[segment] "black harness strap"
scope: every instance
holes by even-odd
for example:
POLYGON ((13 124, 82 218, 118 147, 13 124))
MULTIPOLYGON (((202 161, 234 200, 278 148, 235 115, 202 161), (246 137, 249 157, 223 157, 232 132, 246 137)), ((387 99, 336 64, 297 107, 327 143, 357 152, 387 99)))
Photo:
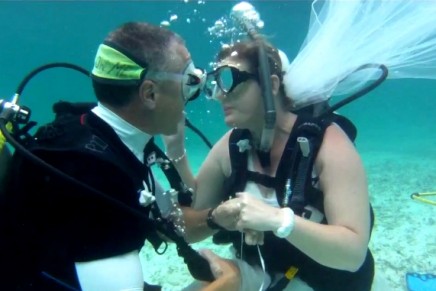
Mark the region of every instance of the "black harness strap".
POLYGON ((234 193, 239 192, 244 190, 247 181, 248 171, 247 173, 248 157, 248 150, 243 151, 238 144, 241 140, 251 141, 251 134, 248 130, 244 129, 234 129, 231 134, 229 140, 229 152, 231 164, 232 171, 230 176, 225 182, 224 187, 224 191, 225 195, 224 200, 228 199, 234 195, 234 193))
POLYGON ((281 205, 284 207, 288 206, 292 208, 297 215, 302 215, 304 208, 307 204, 307 197, 305 197, 305 193, 308 187, 312 187, 312 175, 314 163, 322 143, 323 137, 326 129, 331 123, 330 119, 317 120, 313 118, 303 117, 298 117, 303 119, 296 129, 296 134, 297 138, 294 142, 293 159, 293 165, 291 168, 291 173, 290 178, 293 183, 288 205, 281 205))
POLYGON ((260 173, 252 171, 247 171, 247 180, 250 181, 254 181, 266 187, 271 188, 275 188, 276 179, 273 177, 260 173))

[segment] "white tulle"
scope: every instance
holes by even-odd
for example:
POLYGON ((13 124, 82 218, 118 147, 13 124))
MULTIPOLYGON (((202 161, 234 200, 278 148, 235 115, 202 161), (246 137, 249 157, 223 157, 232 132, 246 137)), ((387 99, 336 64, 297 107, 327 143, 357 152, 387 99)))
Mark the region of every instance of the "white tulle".
POLYGON ((307 36, 297 56, 291 63, 287 70, 284 78, 286 93, 293 99, 296 108, 328 99, 333 95, 349 94, 356 91, 369 81, 379 77, 381 72, 376 69, 368 69, 350 74, 362 65, 370 63, 384 64, 389 70, 388 78, 394 79, 401 78, 423 78, 436 79, 436 0, 335 0, 319 1, 315 0, 312 4, 311 20, 307 36))

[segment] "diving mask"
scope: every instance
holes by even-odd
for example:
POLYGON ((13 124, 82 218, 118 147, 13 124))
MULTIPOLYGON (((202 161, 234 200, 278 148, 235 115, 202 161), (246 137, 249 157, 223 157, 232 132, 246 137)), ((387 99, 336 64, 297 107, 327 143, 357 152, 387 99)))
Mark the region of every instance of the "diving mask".
POLYGON ((250 79, 258 80, 258 76, 256 74, 250 73, 246 71, 242 71, 235 67, 227 65, 219 67, 211 72, 207 73, 206 83, 204 88, 204 92, 207 98, 212 99, 216 99, 218 91, 219 90, 224 93, 227 94, 231 93, 238 85, 250 79))
POLYGON ((193 62, 190 62, 186 68, 184 72, 184 76, 182 85, 183 91, 183 95, 185 102, 193 100, 198 98, 206 83, 207 75, 205 71, 201 69, 194 66, 193 62))

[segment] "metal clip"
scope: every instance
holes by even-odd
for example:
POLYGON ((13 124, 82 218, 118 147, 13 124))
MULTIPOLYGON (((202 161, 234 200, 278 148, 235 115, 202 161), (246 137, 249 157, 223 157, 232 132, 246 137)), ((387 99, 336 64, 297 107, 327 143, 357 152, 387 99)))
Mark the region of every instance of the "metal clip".
POLYGON ((147 190, 147 185, 143 181, 144 189, 139 192, 139 202, 141 206, 146 207, 155 201, 155 197, 154 196, 151 192, 147 190))
POLYGON ((244 139, 239 141, 235 144, 239 147, 239 152, 242 153, 246 151, 246 150, 250 150, 251 148, 250 141, 248 139, 244 139))
POLYGON ((299 137, 298 136, 297 141, 299 144, 301 152, 304 157, 308 157, 308 156, 310 152, 310 145, 309 140, 305 137, 299 137))
POLYGON ((283 207, 287 207, 288 206, 289 198, 290 198, 292 194, 291 184, 291 180, 289 177, 286 181, 285 187, 285 191, 283 199, 283 207))

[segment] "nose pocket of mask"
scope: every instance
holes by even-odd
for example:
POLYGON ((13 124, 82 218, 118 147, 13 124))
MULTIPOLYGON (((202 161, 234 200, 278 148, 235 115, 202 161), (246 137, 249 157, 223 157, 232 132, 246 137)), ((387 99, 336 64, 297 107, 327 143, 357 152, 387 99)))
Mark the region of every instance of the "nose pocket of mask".
POLYGON ((198 68, 194 68, 193 65, 188 67, 188 70, 192 71, 190 73, 186 73, 185 76, 183 84, 183 93, 185 101, 190 101, 196 99, 200 94, 206 82, 206 74, 203 70, 198 68))

